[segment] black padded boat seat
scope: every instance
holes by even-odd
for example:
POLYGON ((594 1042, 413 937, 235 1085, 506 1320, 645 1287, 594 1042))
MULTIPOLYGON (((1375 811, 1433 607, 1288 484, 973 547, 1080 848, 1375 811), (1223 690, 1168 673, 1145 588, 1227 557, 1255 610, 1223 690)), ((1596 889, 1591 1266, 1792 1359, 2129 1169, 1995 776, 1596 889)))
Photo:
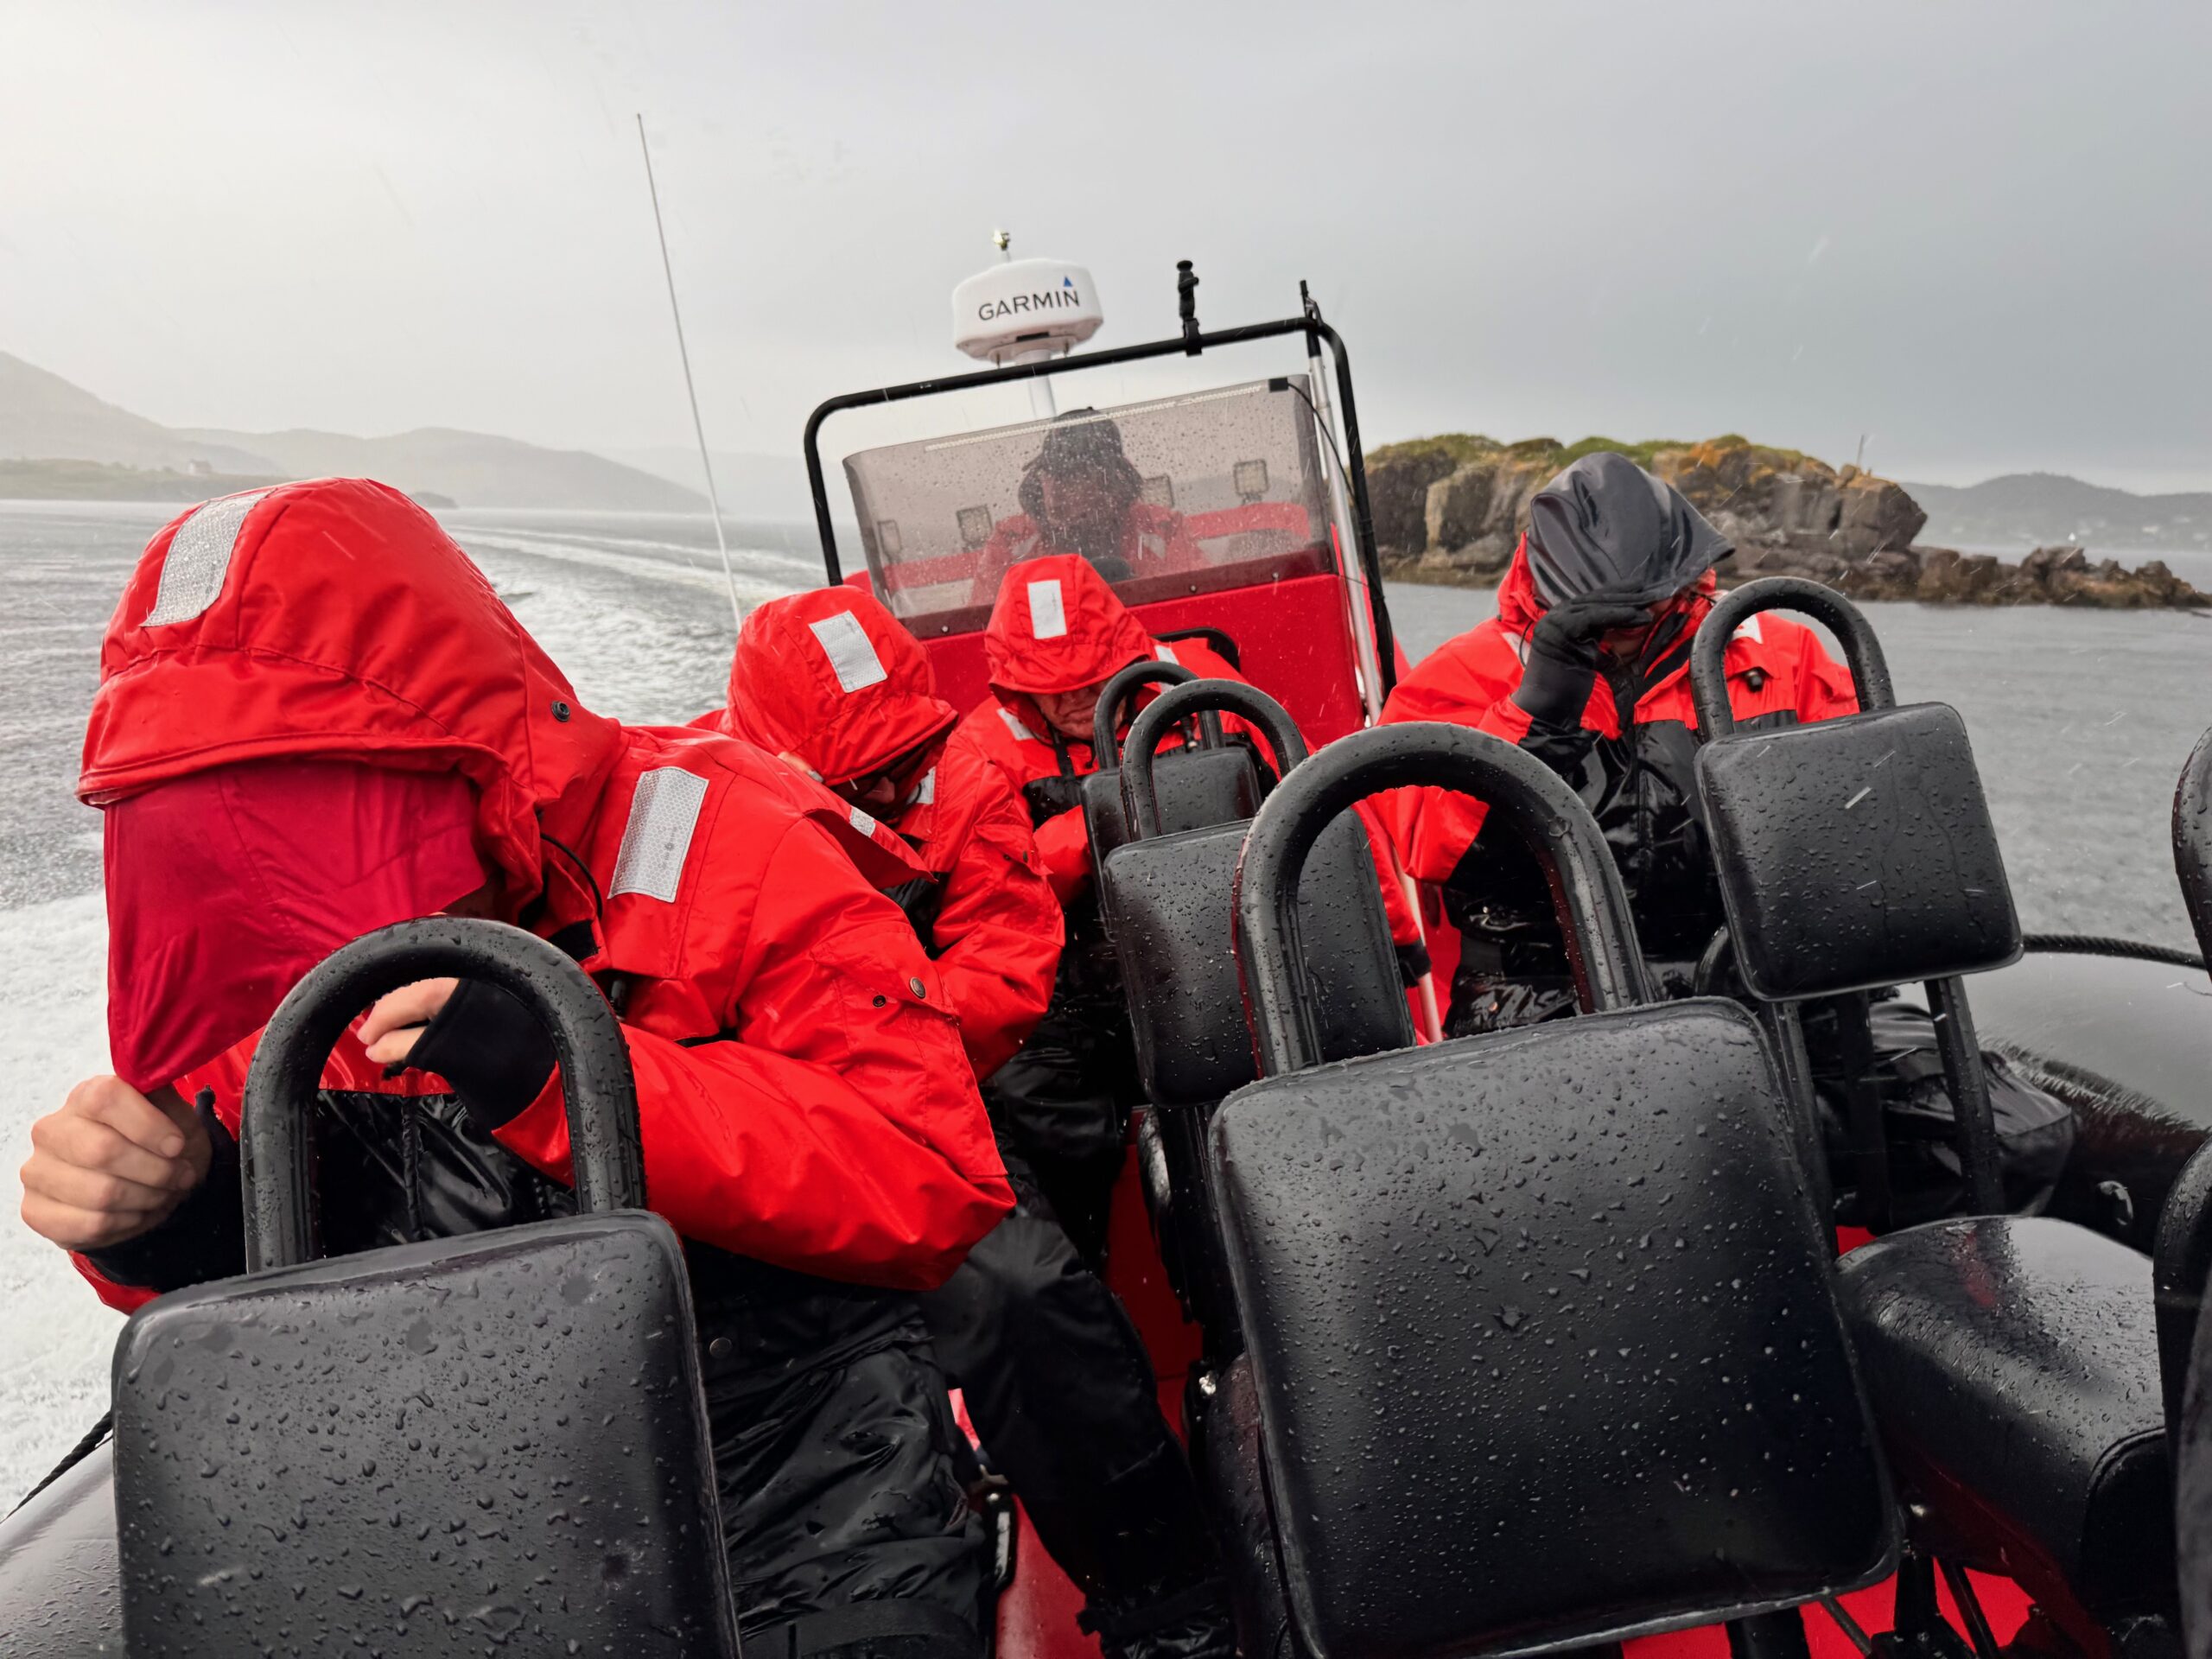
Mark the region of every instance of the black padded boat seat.
POLYGON ((1853 1251, 1838 1264, 1839 1294, 1860 1359, 1862 1375, 1901 1479, 1916 1490, 1946 1535, 1980 1564, 2024 1581, 2057 1613, 2071 1592, 2093 1620, 2163 1608, 2174 1598, 2171 1475, 2164 1428, 2150 1260, 2086 1228, 2046 1217, 1992 1217, 1938 1222, 1901 1231, 1853 1251))
MULTIPOLYGON (((1116 918, 1114 931, 1141 1081, 1152 1103, 1168 1107, 1210 1105, 1255 1078, 1256 1071, 1232 942, 1232 887, 1248 825, 1240 822, 1132 842, 1116 849, 1102 866, 1103 905, 1116 918)), ((1330 1061, 1413 1044, 1414 1036, 1370 851, 1358 817, 1348 813, 1331 823, 1317 841, 1301 876, 1299 903, 1305 958, 1313 979, 1320 1052, 1330 1061)))
POLYGON ((1963 722, 1946 704, 1885 708, 1832 721, 1715 737, 1700 747, 1695 765, 1726 914, 1746 985, 1763 1001, 1786 1001, 1943 977, 2005 965, 2020 954, 2020 937, 1999 846, 1963 722))
POLYGON ((1430 1659, 1546 1651, 1764 1611, 1857 1587, 1889 1571, 1896 1546, 1890 1492, 1831 1291, 1830 1250, 1806 1188, 1767 1049, 1751 1016, 1733 1003, 1701 1000, 1606 1013, 1271 1076, 1237 1092, 1214 1114, 1210 1157, 1254 1385, 1270 1509, 1301 1647, 1314 1659, 1430 1659))
MULTIPOLYGON (((1154 766, 1163 834, 1252 817, 1262 798, 1257 771, 1251 752, 1240 743, 1213 748, 1188 748, 1160 754, 1154 766)), ((1130 828, 1122 795, 1119 766, 1087 773, 1079 788, 1096 868, 1102 868, 1108 855, 1130 840, 1130 828)))

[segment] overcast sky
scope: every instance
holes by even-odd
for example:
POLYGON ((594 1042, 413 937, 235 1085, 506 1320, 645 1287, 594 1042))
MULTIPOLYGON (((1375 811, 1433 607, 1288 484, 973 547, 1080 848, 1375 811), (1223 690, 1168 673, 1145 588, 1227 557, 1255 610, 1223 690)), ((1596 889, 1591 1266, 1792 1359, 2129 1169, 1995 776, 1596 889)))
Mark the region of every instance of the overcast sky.
POLYGON ((1103 345, 1172 332, 1173 260, 1197 260, 1207 323, 1287 315, 1306 276, 1353 349, 1370 442, 1439 430, 1691 437, 1732 429, 1847 461, 1863 432, 1872 467, 1948 483, 2040 467, 2139 488, 2212 488, 2211 6, 2004 3, 1407 6, 1293 0, 1249 7, 1068 0, 932 3, 250 4, 0 0, 0 346, 168 424, 382 432, 435 423, 598 448, 690 440, 632 116, 652 128, 709 432, 717 448, 794 453, 805 410, 831 392, 954 368, 947 294, 1008 225, 1021 251, 1087 262, 1109 310, 1103 345))

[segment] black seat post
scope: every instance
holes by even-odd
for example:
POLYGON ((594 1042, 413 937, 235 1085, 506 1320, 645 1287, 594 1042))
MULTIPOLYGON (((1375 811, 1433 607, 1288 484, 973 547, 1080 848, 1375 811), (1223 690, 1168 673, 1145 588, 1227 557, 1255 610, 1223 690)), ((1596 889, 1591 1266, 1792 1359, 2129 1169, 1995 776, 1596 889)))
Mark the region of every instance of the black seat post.
MULTIPOLYGON (((1859 705, 1859 716, 1910 714, 1898 710, 1886 661, 1872 628, 1856 607, 1821 584, 1795 578, 1770 578, 1747 584, 1717 602, 1699 628, 1689 660, 1692 688, 1705 747, 1700 757, 1699 778, 1711 809, 1713 746, 1736 733, 1725 666, 1726 649, 1742 624, 1758 613, 1784 608, 1807 613, 1833 630, 1843 646, 1859 705)), ((1944 1077, 1954 1108, 1955 1142, 1971 1210, 1978 1213, 1999 1213, 2004 1204, 1998 1143, 1986 1080, 1961 976, 1952 972, 1925 978, 1944 1077)), ((1789 1003, 1826 992, 1873 988, 1867 981, 1831 986, 1797 984, 1779 995, 1775 975, 1743 936, 1741 874, 1722 868, 1723 899, 1743 957, 1745 981, 1755 995, 1789 1003)), ((1997 943, 2011 949, 1984 951, 1991 966, 2018 953, 2018 933, 2007 892, 1997 896, 1976 888, 1959 897, 2004 913, 1997 943)), ((1971 804, 1986 825, 1976 779, 1969 797, 1917 803, 1939 816, 1949 808, 1971 804)), ((1925 959, 1899 963, 1896 981, 1915 979, 1930 963, 1925 959)), ((1876 787, 1868 782, 1841 804, 1847 811, 1876 787)), ((1863 969, 1872 952, 1859 944, 1855 965, 1863 969)), ((1892 750, 1871 760, 1870 772, 1895 757, 1892 750)), ((1849 920, 1862 928, 1872 925, 1862 907, 1849 920)), ((1933 827, 1940 836, 1955 826, 1940 822, 1933 827)), ((1962 948, 1953 960, 1976 954, 1962 948)), ((1886 1179, 1877 1190, 1886 1201, 1886 1179)), ((1716 851, 1726 837, 1716 832, 1716 851)), ((1847 913, 1832 906, 1839 920, 1847 913)), ((1760 734, 1779 741, 1783 734, 1760 734)))

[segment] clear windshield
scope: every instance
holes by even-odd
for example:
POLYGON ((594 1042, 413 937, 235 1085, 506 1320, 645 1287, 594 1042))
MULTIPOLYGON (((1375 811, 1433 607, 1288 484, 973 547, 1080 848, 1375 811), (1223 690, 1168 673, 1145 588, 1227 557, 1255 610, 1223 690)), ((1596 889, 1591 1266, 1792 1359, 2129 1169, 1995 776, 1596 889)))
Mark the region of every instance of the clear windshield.
POLYGON ((930 619, 938 632, 980 626, 1005 569, 1021 559, 1058 551, 1088 556, 1133 605, 1182 594, 1215 591, 1333 569, 1326 479, 1318 451, 1306 378, 1300 374, 1116 408, 1070 411, 1056 419, 866 450, 844 461, 874 589, 896 614, 911 622, 930 619))

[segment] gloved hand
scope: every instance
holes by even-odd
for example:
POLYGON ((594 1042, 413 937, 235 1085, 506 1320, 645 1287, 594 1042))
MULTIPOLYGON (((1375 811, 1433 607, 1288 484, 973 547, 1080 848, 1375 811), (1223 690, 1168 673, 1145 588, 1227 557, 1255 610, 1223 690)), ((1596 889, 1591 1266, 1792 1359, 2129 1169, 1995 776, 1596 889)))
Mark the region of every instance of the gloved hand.
POLYGON ((1649 608, 1603 595, 1587 595, 1561 601, 1547 611, 1527 636, 1528 652, 1522 678, 1512 698, 1536 723, 1571 730, 1576 728, 1593 688, 1599 664, 1598 642, 1610 630, 1642 625, 1649 621, 1649 608))

